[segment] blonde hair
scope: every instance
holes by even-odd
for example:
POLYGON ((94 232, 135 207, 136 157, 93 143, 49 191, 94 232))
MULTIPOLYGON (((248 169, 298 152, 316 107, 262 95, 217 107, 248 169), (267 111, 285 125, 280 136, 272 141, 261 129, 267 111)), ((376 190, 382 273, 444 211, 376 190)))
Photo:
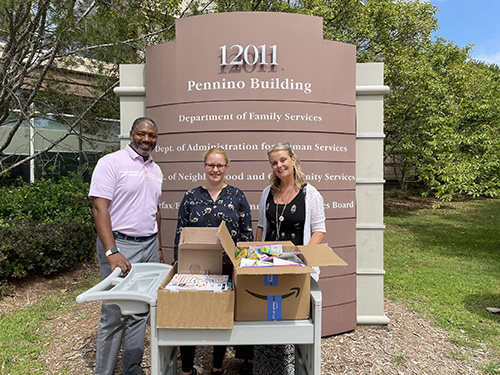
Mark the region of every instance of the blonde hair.
MULTIPOLYGON (((204 158, 204 163, 206 163, 207 158, 212 154, 217 154, 221 155, 225 159, 226 165, 229 165, 230 159, 228 155, 225 151, 225 150, 219 147, 214 147, 212 148, 211 148, 205 153, 204 158)), ((224 183, 226 183, 226 178, 224 174, 224 183)))
MULTIPOLYGON (((286 151, 290 158, 295 158, 295 164, 293 168, 294 176, 294 181, 296 188, 300 189, 305 182, 306 184, 306 177, 303 171, 302 171, 300 159, 297 155, 292 149, 289 143, 282 144, 276 144, 267 152, 268 160, 271 153, 278 151, 286 151)), ((281 180, 277 177, 275 173, 272 173, 270 180, 271 186, 271 190, 272 194, 278 194, 280 190, 280 186, 281 180)))

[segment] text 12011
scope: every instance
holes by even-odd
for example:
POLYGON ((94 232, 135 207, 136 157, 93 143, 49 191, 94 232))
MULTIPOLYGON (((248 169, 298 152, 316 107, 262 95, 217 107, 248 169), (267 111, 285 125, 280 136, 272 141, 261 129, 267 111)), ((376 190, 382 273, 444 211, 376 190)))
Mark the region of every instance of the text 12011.
POLYGON ((279 65, 277 61, 277 46, 273 45, 268 47, 265 45, 256 46, 252 44, 248 45, 245 47, 235 44, 229 48, 230 56, 228 57, 232 58, 228 63, 227 59, 228 55, 228 50, 226 44, 218 48, 221 50, 221 66, 234 65, 242 65, 244 64, 252 66, 257 64, 260 65, 279 65))

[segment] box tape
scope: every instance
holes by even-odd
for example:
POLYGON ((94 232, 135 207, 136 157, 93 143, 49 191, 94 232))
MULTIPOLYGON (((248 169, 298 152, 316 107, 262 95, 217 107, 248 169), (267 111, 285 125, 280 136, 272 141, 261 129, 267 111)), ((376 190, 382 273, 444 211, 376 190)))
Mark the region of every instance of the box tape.
POLYGON ((270 321, 281 321, 282 319, 282 299, 281 295, 273 295, 267 297, 267 320, 270 321))
POLYGON ((264 275, 264 286, 278 286, 279 281, 278 276, 279 275, 267 274, 269 275, 264 275))

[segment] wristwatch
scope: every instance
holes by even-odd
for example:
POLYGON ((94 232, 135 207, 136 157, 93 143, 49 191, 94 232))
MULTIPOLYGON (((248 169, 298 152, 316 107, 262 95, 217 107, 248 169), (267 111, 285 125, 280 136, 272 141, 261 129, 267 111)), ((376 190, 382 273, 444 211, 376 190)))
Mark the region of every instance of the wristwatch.
POLYGON ((110 248, 112 249, 107 250, 105 254, 106 254, 107 258, 108 257, 113 254, 115 254, 119 252, 119 248, 115 247, 110 248))

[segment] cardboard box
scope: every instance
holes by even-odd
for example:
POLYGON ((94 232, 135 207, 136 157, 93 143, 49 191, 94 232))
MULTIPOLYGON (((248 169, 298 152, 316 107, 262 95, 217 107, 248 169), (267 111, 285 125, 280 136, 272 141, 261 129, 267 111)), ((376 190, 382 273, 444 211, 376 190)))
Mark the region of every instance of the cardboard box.
POLYGON ((180 235, 178 253, 178 272, 185 274, 222 274, 222 269, 223 249, 218 239, 217 234, 219 228, 210 228, 184 227, 180 235))
POLYGON ((179 270, 176 263, 160 286, 157 297, 157 328, 164 328, 189 329, 232 329, 234 324, 234 304, 235 298, 234 289, 220 292, 206 291, 190 291, 190 290, 174 292, 164 289, 164 288, 179 270))
MULTIPOLYGON (((347 264, 326 244, 306 246, 296 246, 289 242, 283 242, 284 251, 301 251, 302 259, 307 266, 302 267, 290 266, 233 268, 233 286, 235 290, 235 321, 287 320, 306 319, 310 316, 310 274, 316 272, 311 266, 346 266, 347 264)), ((264 243, 265 242, 242 242, 235 245, 224 223, 221 223, 217 235, 224 249, 231 260, 235 265, 235 252, 241 248, 264 243)))

